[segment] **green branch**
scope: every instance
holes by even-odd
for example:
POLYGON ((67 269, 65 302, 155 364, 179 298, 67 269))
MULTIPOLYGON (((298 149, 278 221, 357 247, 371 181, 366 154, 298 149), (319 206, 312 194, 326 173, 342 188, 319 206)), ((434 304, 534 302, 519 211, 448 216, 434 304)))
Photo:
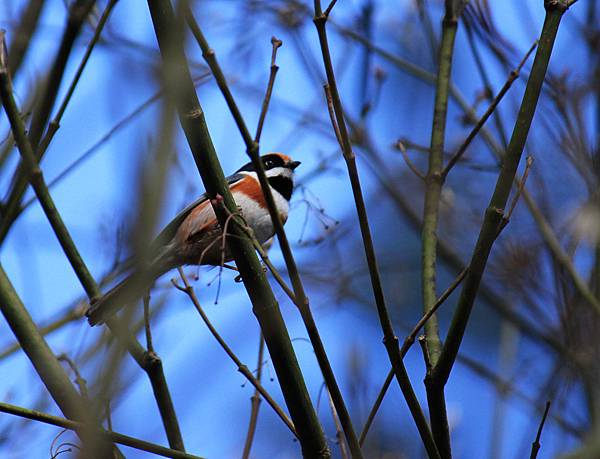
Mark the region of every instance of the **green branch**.
POLYGON ((440 358, 432 373, 432 382, 437 385, 445 385, 457 355, 472 309, 486 264, 500 225, 533 118, 562 16, 568 6, 562 1, 545 1, 546 15, 537 51, 514 128, 502 165, 495 189, 485 214, 484 221, 471 259, 469 272, 465 280, 449 332, 440 358))
MULTIPOLYGON (((99 288, 84 262, 61 217, 50 194, 30 142, 25 132, 25 128, 12 93, 12 87, 6 64, 6 50, 3 32, 0 36, 0 98, 10 124, 14 138, 22 158, 22 162, 27 177, 31 184, 43 210, 62 248, 86 293, 91 301, 101 295, 99 288)), ((129 331, 116 320, 112 320, 107 323, 112 332, 122 340, 133 357, 149 376, 170 443, 174 448, 183 450, 183 443, 174 409, 162 367, 159 359, 147 359, 146 352, 129 331)))
MULTIPOLYGON (((119 433, 102 429, 96 429, 93 433, 98 437, 126 446, 165 457, 177 459, 203 459, 197 456, 171 449, 119 433)), ((84 426, 79 422, 73 421, 34 410, 29 409, 0 402, 0 412, 5 413, 71 430, 79 430, 84 426)), ((94 451, 94 457, 97 457, 97 451, 94 451)))
MULTIPOLYGON (((253 310, 259 322, 281 386, 284 397, 297 432, 304 455, 308 457, 329 457, 330 453, 324 434, 313 407, 277 302, 254 250, 252 242, 245 234, 237 218, 233 218, 229 226, 231 233, 228 243, 253 306, 253 310)), ((181 123, 207 193, 220 223, 223 228, 228 217, 227 213, 236 215, 237 209, 221 167, 193 84, 183 48, 182 36, 178 33, 181 29, 175 17, 170 0, 147 0, 166 73, 167 91, 176 103, 181 123)))
POLYGON ((415 394, 403 363, 398 341, 393 328, 386 304, 371 233, 355 157, 347 127, 335 77, 327 36, 326 23, 334 1, 323 13, 320 1, 315 0, 314 5, 315 16, 313 20, 317 30, 328 83, 326 90, 330 110, 334 115, 332 119, 333 130, 338 138, 344 159, 346 163, 356 208, 372 286, 377 310, 384 336, 383 341, 398 382, 427 452, 430 458, 440 458, 428 424, 415 394))
MULTIPOLYGON (((443 168, 443 158, 447 112, 453 55, 458 22, 453 0, 447 0, 442 28, 432 127, 428 170, 425 180, 425 190, 422 233, 422 295, 424 312, 428 313, 433 308, 437 298, 436 284, 437 270, 437 238, 440 200, 444 181, 443 168)), ((427 385, 427 395, 431 428, 436 444, 442 458, 451 458, 451 447, 445 400, 443 391, 431 391, 427 385)), ((436 365, 442 350, 437 317, 434 313, 425 324, 425 359, 428 364, 428 370, 436 365)))
MULTIPOLYGON (((273 55, 271 67, 271 75, 255 139, 251 135, 230 90, 225 77, 213 51, 210 47, 200 28, 194 19, 189 9, 185 14, 189 25, 202 51, 202 54, 210 68, 231 112, 246 145, 246 150, 253 163, 258 176, 269 211, 292 284, 294 291, 294 302, 299 309, 312 345, 326 385, 334 404, 353 458, 358 458, 362 457, 358 440, 342 395, 338 385, 311 311, 309 300, 305 292, 301 278, 285 231, 272 194, 260 156, 258 140, 262 129, 262 122, 266 113, 275 74, 277 69, 273 55)), ((273 41, 274 53, 281 42, 273 41)))
POLYGON ((76 390, 69 378, 37 328, 28 312, 18 296, 4 270, 0 264, 0 309, 8 324, 53 399, 66 417, 83 423, 77 427, 78 434, 82 439, 85 448, 89 448, 89 451, 96 451, 99 457, 112 458, 112 446, 106 441, 95 436, 90 430, 92 425, 99 425, 99 421, 93 417, 93 412, 76 390))
MULTIPOLYGON (((34 113, 28 135, 31 146, 35 150, 38 146, 58 94, 66 66, 75 42, 88 15, 94 5, 95 0, 76 0, 69 8, 67 23, 64 29, 60 45, 50 70, 39 107, 34 113)), ((4 240, 19 212, 21 200, 28 184, 28 176, 27 167, 23 161, 18 166, 13 183, 3 210, 3 219, 0 228, 0 243, 4 240)), ((41 156, 36 159, 41 160, 41 156)))

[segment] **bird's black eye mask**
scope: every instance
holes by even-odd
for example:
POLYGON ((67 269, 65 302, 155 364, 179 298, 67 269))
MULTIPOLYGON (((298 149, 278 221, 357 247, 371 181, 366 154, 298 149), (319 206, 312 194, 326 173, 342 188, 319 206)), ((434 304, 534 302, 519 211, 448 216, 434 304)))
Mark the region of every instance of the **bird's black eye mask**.
MULTIPOLYGON (((265 170, 269 170, 278 167, 285 167, 285 163, 283 159, 279 155, 275 154, 266 155, 261 157, 265 170)), ((250 162, 241 167, 237 172, 247 171, 250 172, 254 172, 255 170, 254 165, 250 162)))

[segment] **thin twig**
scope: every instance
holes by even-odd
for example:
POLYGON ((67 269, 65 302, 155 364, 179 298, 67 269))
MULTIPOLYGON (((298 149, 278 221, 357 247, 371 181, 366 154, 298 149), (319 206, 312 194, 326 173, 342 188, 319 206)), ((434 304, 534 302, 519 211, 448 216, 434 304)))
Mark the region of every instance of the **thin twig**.
POLYGON ((68 105, 94 48, 100 39, 101 34, 113 8, 116 4, 118 0, 110 0, 98 22, 92 38, 86 49, 83 57, 68 88, 66 93, 56 115, 49 124, 45 134, 40 143, 36 151, 36 155, 40 158, 43 156, 54 136, 60 126, 60 122, 68 105))
MULTIPOLYGON (((244 231, 248 238, 252 240, 254 247, 265 264, 277 282, 286 294, 295 305, 299 305, 294 293, 287 284, 279 272, 273 264, 263 246, 259 243, 250 227, 246 223, 241 214, 240 217, 244 224, 239 227, 244 231)), ((232 215, 227 208, 225 211, 229 217, 232 215)))
POLYGON ((512 200, 507 213, 503 218, 501 223, 499 227, 499 233, 504 229, 509 222, 515 209, 520 197, 524 191, 528 176, 534 160, 532 156, 528 156, 526 159, 526 164, 525 169, 523 175, 519 181, 518 187, 516 192, 512 200))
POLYGON ((331 396, 327 390, 326 391, 329 405, 336 430, 336 441, 339 446, 340 450, 340 454, 342 459, 349 459, 350 457, 348 453, 343 434, 342 429, 339 418, 337 414, 333 400, 331 396))
MULTIPOLYGON (((259 391, 256 388, 251 400, 251 408, 250 419, 242 456, 242 459, 248 459, 255 436, 260 405, 261 400, 259 391)), ((260 383, 261 381, 264 356, 264 339, 261 331, 259 339, 259 347, 257 363, 256 380, 260 383)))
MULTIPOLYGON (((108 430, 98 429, 92 432, 99 438, 103 438, 119 444, 165 457, 177 459, 203 459, 198 456, 168 448, 115 432, 108 430)), ((73 421, 59 417, 9 404, 0 402, 0 411, 9 414, 60 427, 71 430, 80 431, 83 427, 82 423, 73 421)), ((100 452, 94 451, 95 455, 100 452)))
POLYGON ((330 119, 334 132, 336 138, 341 148, 342 146, 342 141, 338 125, 336 119, 333 106, 333 102, 331 92, 328 83, 323 86, 325 92, 328 112, 330 119))
POLYGON ((540 440, 543 428, 550 408, 551 402, 547 400, 544 412, 538 429, 536 437, 532 445, 531 453, 530 455, 530 459, 536 459, 539 451, 541 447, 540 440))
POLYGON ((384 343, 401 389, 406 400, 423 442, 430 458, 439 458, 439 454, 428 425, 415 394, 402 360, 397 338, 394 333, 393 328, 386 305, 371 234, 356 162, 344 117, 344 113, 339 94, 329 48, 326 29, 327 16, 322 13, 320 0, 315 0, 314 5, 315 15, 313 20, 317 30, 328 83, 332 98, 332 103, 342 143, 342 153, 346 162, 351 184, 358 217, 373 290, 378 313, 384 336, 384 343))
POLYGON ((432 364, 430 358, 430 353, 428 345, 428 342, 425 335, 423 334, 418 337, 418 342, 421 348, 425 365, 426 369, 426 371, 430 371, 432 367, 432 364))
POLYGON ((68 365, 75 375, 75 383, 79 389, 80 395, 85 399, 89 398, 87 387, 87 381, 83 378, 76 365, 73 361, 68 355, 63 353, 57 357, 59 361, 64 361, 68 365))
POLYGON ((477 122, 465 140, 457 150, 447 164, 441 175, 445 178, 450 171, 463 155, 472 141, 476 136, 489 118, 494 112, 496 108, 510 88, 514 82, 519 76, 522 68, 537 46, 538 42, 537 39, 527 52, 517 67, 517 68, 510 72, 509 76, 502 88, 494 98, 485 113, 477 122))
POLYGON ((421 171, 419 171, 415 164, 411 160, 407 153, 406 149, 402 141, 398 140, 394 146, 400 151, 403 158, 406 164, 413 173, 420 179, 424 181, 425 177, 421 171))
POLYGON ((202 307, 195 293, 194 288, 190 285, 186 275, 180 266, 177 270, 183 283, 182 287, 172 279, 173 286, 187 295, 212 335, 227 354, 234 362, 238 368, 238 371, 244 375, 248 380, 261 394, 296 438, 297 434, 295 428, 292 422, 282 409, 274 400, 258 380, 239 359, 229 346, 223 339, 214 327, 202 307))
MULTIPOLYGON (((62 328, 63 326, 83 318, 86 306, 82 305, 77 305, 79 306, 69 308, 67 312, 57 319, 45 325, 39 327, 39 331, 42 336, 45 336, 53 332, 62 328)), ((21 349, 21 345, 18 341, 8 346, 0 352, 0 360, 1 360, 11 355, 21 349)))
POLYGON ((330 14, 333 8, 337 2, 337 0, 331 0, 329 4, 323 13, 323 14, 326 18, 329 17, 330 14))
MULTIPOLYGON (((410 348, 414 343, 417 336, 426 322, 438 309, 454 291, 460 284, 468 272, 468 267, 461 272, 447 289, 441 295, 430 310, 426 312, 413 328, 404 341, 401 348, 401 355, 404 358, 410 348)), ((373 421, 379 409, 385 395, 393 379, 394 373, 393 369, 390 369, 366 420, 359 439, 361 446, 363 445, 373 421)))
POLYGON ((144 324, 146 340, 146 347, 148 352, 154 353, 154 349, 153 345, 152 334, 150 324, 150 292, 147 292, 143 297, 143 302, 144 324))
POLYGON ((271 39, 272 49, 272 53, 269 79, 258 122, 254 141, 258 144, 260 143, 260 139, 264 123, 268 109, 272 93, 277 72, 279 68, 276 64, 276 57, 278 48, 282 46, 282 41, 273 36, 271 39))

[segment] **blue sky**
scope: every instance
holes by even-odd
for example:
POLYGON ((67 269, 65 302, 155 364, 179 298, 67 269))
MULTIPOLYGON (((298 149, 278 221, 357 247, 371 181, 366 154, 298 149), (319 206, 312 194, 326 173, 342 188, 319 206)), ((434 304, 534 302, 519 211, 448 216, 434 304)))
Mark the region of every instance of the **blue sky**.
MULTIPOLYGON (((210 458, 239 457, 246 432, 252 390, 202 324, 185 296, 168 288, 168 305, 153 324, 155 346, 162 359, 188 451, 210 458)), ((145 2, 120 0, 108 24, 107 44, 98 45, 44 160, 44 175, 48 181, 102 138, 113 125, 159 89, 155 65, 159 62, 154 34, 145 2), (123 45, 124 37, 136 43, 123 45)), ((51 190, 57 206, 92 273, 99 279, 111 266, 117 227, 135 220, 138 167, 158 137, 161 103, 153 104, 125 128, 116 133, 97 152, 51 190)), ((1 262, 36 322, 43 323, 83 296, 82 291, 38 204, 32 205, 20 218, 0 250, 1 262)), ((354 384, 351 362, 363 362, 363 375, 371 386, 349 406, 360 427, 388 367, 374 308, 365 308, 358 300, 334 301, 334 295, 319 283, 309 283, 312 308, 343 393, 349 394, 354 384)), ((321 119, 325 129, 329 128, 321 85, 309 78, 288 35, 277 57, 280 68, 261 146, 262 151, 281 150, 303 162, 297 174, 308 175, 322 159, 338 152, 331 134, 320 134, 313 126, 301 126, 298 114, 290 114, 286 103, 321 119)), ((250 47, 246 56, 238 49, 234 26, 239 22, 240 2, 198 2, 196 16, 222 63, 248 125, 256 126, 263 91, 266 86, 274 19, 251 22, 237 31, 250 47)), ((418 143, 428 143, 434 92, 426 85, 399 74, 398 71, 377 58, 376 65, 385 68, 390 84, 384 84, 375 117, 368 122, 377 147, 385 152, 390 169, 401 167, 402 161, 389 147, 398 137, 410 135, 418 143)), ((446 391, 456 458, 489 457, 496 392, 490 384, 458 363, 446 391)), ((223 287, 215 306, 216 282, 206 286, 214 278, 216 270, 200 269, 200 280, 195 284, 205 310, 242 361, 254 369, 260 332, 242 286, 233 282, 234 274, 223 273, 223 287)), ((118 382, 127 386, 113 409, 113 429, 162 444, 167 443, 146 376, 127 357, 118 382)), ((32 83, 49 67, 66 16, 62 0, 48 0, 41 19, 41 26, 15 84, 16 99, 24 105, 32 83)), ((246 161, 243 143, 213 81, 209 81, 197 89, 225 173, 231 173, 246 161)), ((331 232, 358 231, 350 189, 341 156, 330 163, 330 171, 306 183, 311 196, 317 196, 326 213, 341 222, 331 232)), ((387 241, 418 258, 418 239, 398 216, 390 217, 389 204, 378 202, 376 182, 359 152, 359 166, 368 202, 375 240, 387 241)), ((171 170, 160 219, 164 223, 203 190, 185 140, 179 130, 174 145, 179 166, 171 170)), ((33 369, 21 352, 1 361, 0 400, 24 406, 37 406, 45 392, 33 369)), ((413 2, 377 2, 373 40, 411 59, 420 56, 422 65, 428 65, 418 40, 400 48, 392 39, 412 36, 404 20, 413 2)), ((391 388, 374 431, 410 457, 421 457, 409 413, 396 385, 391 388)), ((521 56, 535 38, 543 20, 541 2, 494 4, 494 14, 504 34, 518 45, 515 56, 521 56)), ((529 405, 513 398, 506 403, 503 457, 515 457, 533 440, 539 416, 529 405)), ((263 402, 253 457, 298 458, 299 448, 268 406, 263 402)), ((500 321, 488 308, 477 312, 462 351, 495 367, 497 359, 500 321), (489 335, 484 346, 478 336, 489 335)), ((312 398, 316 404, 322 380, 298 313, 274 284, 312 398)), ((415 284, 419 266, 405 266, 404 274, 386 285, 391 307, 404 310, 394 314, 399 335, 421 316, 418 306, 406 310, 408 300, 419 300, 415 284)), ((352 114, 357 106, 359 53, 332 32, 332 49, 340 77, 341 94, 352 114)), ((29 423, 23 434, 0 443, 2 457, 45 457, 57 429, 29 423)), ((47 338, 55 353, 67 353, 78 363, 84 351, 103 331, 99 328, 90 329, 83 319, 47 338)), ((305 217, 301 191, 286 226, 302 270, 318 261, 323 246, 299 244, 305 217)), ((462 28, 457 39, 455 83, 471 101, 475 95, 472 91, 475 71, 462 28)), ((583 51, 571 51, 572 25, 567 19, 556 46, 552 69, 569 68, 576 74, 583 51)), ((553 364, 550 359, 539 358, 537 345, 515 337, 525 381, 528 371, 543 373, 553 364)), ((551 423, 547 424, 540 458, 552 457, 577 443, 551 423)), ((484 206, 493 184, 491 177, 483 184, 459 176, 448 181, 448 190, 465 191, 484 206)), ((421 382, 425 371, 418 346, 405 359, 420 400, 426 400, 421 382)), ((11 1, 0 7, 0 25, 6 29, 10 44, 13 23, 24 2, 11 1)), ((363 265, 360 246, 347 242, 341 245, 344 270, 363 265)), ((66 68, 66 81, 70 81, 92 32, 88 24, 66 68)), ((315 31, 308 23, 298 36, 321 69, 315 31)), ((333 20, 350 21, 363 2, 339 2, 333 20)), ((508 120, 523 92, 523 81, 517 83, 501 107, 508 120)), ((468 130, 457 126, 458 110, 454 104, 449 108, 453 126, 446 138, 455 146, 468 130)), ((330 237, 313 213, 303 239, 330 237)), ((97 358, 81 367, 90 384, 102 373, 102 359, 97 358)), ((280 403, 284 403, 270 364, 267 363, 265 385, 280 403)), ((319 412, 330 439, 335 435, 325 399, 320 399, 319 412)), ((0 432, 15 433, 20 420, 0 415, 0 432)), ((490 71, 498 88, 507 76, 490 58, 490 71)), ((0 172, 0 189, 4 195, 11 178, 10 166, 0 172)), ((13 341, 6 323, 0 322, 1 347, 13 341)), ((195 43, 188 43, 188 56, 196 62, 202 61, 195 43)), ((578 193, 562 190, 566 212, 578 193)), ((512 231, 529 231, 527 225, 517 220, 512 231)), ((278 266, 283 266, 277 247, 270 253, 278 266)), ((451 281, 453 273, 442 272, 440 284, 451 281)), ((463 244, 468 247, 475 234, 464 234, 463 244)), ((59 414, 51 401, 42 410, 59 414)), ((358 278, 367 299, 371 289, 358 278)), ((124 449, 127 457, 147 457, 124 449)), ((0 118, 3 136, 6 128, 6 118, 0 118)), ((580 5, 573 8, 573 14, 582 15, 580 5)), ((581 400, 572 398, 575 413, 581 400)), ((378 251, 385 252, 387 246, 379 242, 378 251)), ((451 315, 442 312, 443 325, 451 315)))

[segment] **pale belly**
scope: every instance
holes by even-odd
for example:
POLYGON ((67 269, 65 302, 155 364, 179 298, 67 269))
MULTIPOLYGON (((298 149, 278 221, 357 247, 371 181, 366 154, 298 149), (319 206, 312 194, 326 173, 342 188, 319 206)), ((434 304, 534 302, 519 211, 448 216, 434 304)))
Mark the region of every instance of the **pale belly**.
MULTIPOLYGON (((256 238, 261 244, 265 242, 274 235, 274 228, 268 209, 263 208, 255 201, 249 198, 245 195, 241 193, 236 193, 234 197, 239 208, 240 207, 245 220, 253 230, 256 238)), ((284 223, 287 219, 289 208, 289 203, 278 193, 274 191, 273 194, 278 211, 284 223)))

